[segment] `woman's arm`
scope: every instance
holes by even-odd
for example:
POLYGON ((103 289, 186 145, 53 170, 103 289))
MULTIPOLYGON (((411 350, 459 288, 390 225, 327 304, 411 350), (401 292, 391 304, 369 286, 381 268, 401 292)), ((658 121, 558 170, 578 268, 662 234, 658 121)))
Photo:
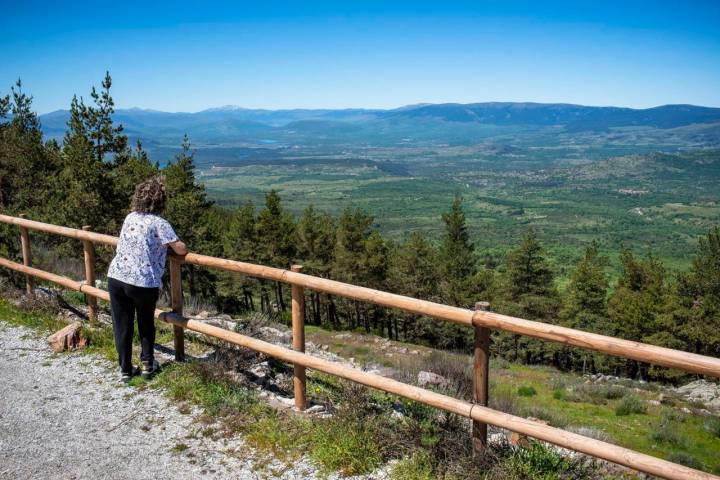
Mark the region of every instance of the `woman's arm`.
POLYGON ((187 255, 188 251, 186 246, 184 242, 178 240, 168 244, 168 245, 176 255, 184 256, 187 255))

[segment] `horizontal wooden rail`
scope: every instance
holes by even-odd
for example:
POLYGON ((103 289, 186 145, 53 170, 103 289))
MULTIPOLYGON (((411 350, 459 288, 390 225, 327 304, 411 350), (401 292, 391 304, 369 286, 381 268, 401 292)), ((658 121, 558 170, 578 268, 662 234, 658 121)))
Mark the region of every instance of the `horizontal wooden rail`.
MULTIPOLYGON (((207 335, 233 344, 260 352, 281 360, 332 375, 441 409, 470 419, 504 428, 566 448, 657 476, 674 480, 719 480, 720 477, 611 444, 489 408, 357 369, 333 362, 184 317, 178 314, 157 309, 155 313, 156 317, 172 325, 207 335)), ((106 291, 74 280, 20 264, 0 257, 0 265, 10 269, 58 284, 107 301, 110 297, 106 291)))
MULTIPOLYGON (((189 253, 184 259, 186 263, 240 273, 254 277, 278 281, 314 290, 427 316, 468 326, 485 327, 533 337, 554 342, 657 365, 720 378, 720 359, 558 326, 536 321, 532 321, 491 312, 460 308, 322 278, 278 268, 225 259, 193 253, 189 253)), ((117 244, 117 237, 79 230, 0 214, 0 221, 30 229, 113 246, 117 244)))

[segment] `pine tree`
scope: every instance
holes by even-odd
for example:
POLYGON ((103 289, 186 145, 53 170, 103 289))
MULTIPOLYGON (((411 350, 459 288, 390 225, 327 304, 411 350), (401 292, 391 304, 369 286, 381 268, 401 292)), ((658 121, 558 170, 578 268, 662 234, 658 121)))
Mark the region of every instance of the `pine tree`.
MULTIPOLYGON (((258 242, 258 258, 261 263, 282 268, 288 268, 295 255, 294 233, 295 227, 294 220, 283 208, 279 194, 275 190, 271 190, 265 197, 265 206, 258 214, 256 225, 258 242)), ((281 311, 286 310, 286 306, 281 282, 276 282, 275 287, 276 304, 281 311)))
MULTIPOLYGON (((576 265, 570 276, 570 280, 566 292, 565 299, 560 316, 564 325, 573 328, 600 333, 607 332, 610 327, 607 310, 607 302, 609 283, 606 270, 609 262, 607 257, 600 255, 597 242, 593 241, 586 249, 584 255, 576 265)), ((605 359, 588 351, 579 351, 568 348, 563 348, 558 351, 556 363, 566 369, 578 367, 584 372, 588 369, 595 371, 597 364, 604 363, 605 359)))
POLYGON ((523 295, 545 296, 551 294, 554 290, 553 277, 552 272, 544 255, 544 250, 540 244, 534 229, 530 229, 523 238, 519 247, 508 254, 507 259, 507 276, 508 282, 507 286, 510 297, 514 300, 520 300, 523 295))
POLYGON ((584 255, 577 264, 570 277, 563 316, 570 320, 570 325, 575 328, 586 329, 598 331, 604 326, 597 323, 597 319, 604 318, 607 314, 607 299, 609 283, 606 270, 609 263, 608 258, 600 255, 597 243, 593 241, 586 249, 584 255))
MULTIPOLYGON (((319 214, 311 204, 304 211, 302 216, 298 222, 296 231, 297 251, 298 260, 303 266, 306 273, 327 278, 334 259, 335 223, 333 218, 328 214, 319 214)), ((309 298, 310 319, 318 326, 322 323, 323 302, 321 294, 316 291, 310 291, 309 298)))
POLYGON ((449 212, 443 214, 442 219, 445 225, 445 230, 440 250, 440 259, 442 267, 445 297, 448 302, 454 305, 469 306, 473 301, 467 294, 468 283, 471 277, 476 274, 477 270, 473 244, 470 241, 466 223, 466 218, 462 206, 462 197, 456 193, 449 212))
MULTIPOLYGON (((164 216, 173 226, 177 234, 188 246, 191 250, 201 251, 209 255, 219 255, 222 251, 221 231, 214 222, 213 203, 207 199, 205 187, 197 182, 195 175, 194 153, 186 134, 181 146, 181 150, 175 157, 162 171, 165 178, 168 199, 164 216)), ((187 272, 188 280, 187 284, 190 295, 207 299, 215 296, 215 273, 205 269, 199 269, 192 265, 185 264, 184 268, 187 272)))
POLYGON ((86 107, 84 111, 85 116, 84 119, 87 125, 90 138, 92 142, 94 155, 99 162, 105 161, 106 154, 111 153, 119 154, 125 150, 127 146, 127 137, 122 134, 123 130, 123 125, 113 125, 112 115, 114 114, 114 101, 110 93, 112 82, 110 74, 106 70, 106 74, 101 84, 101 89, 99 93, 93 86, 90 94, 93 100, 94 106, 86 107))
MULTIPOLYGON (((440 301, 440 292, 438 291, 441 275, 439 270, 437 249, 420 233, 414 232, 408 240, 404 242, 392 252, 388 274, 391 291, 416 298, 436 301, 440 301)), ((412 314, 400 314, 402 335, 405 341, 418 340, 431 344, 437 344, 436 331, 437 322, 433 319, 421 318, 412 314)))
POLYGON ((11 93, 0 100, 0 113, 3 118, 10 112, 13 118, 7 122, 0 123, 0 208, 8 209, 33 215, 37 218, 42 218, 49 187, 48 181, 53 177, 58 167, 57 152, 43 145, 39 119, 32 107, 33 97, 24 93, 21 80, 17 81, 11 89, 11 93))
POLYGON ((669 319, 674 327, 674 340, 681 342, 679 348, 706 355, 720 357, 720 227, 714 227, 706 236, 699 239, 697 253, 693 260, 690 271, 679 276, 669 310, 669 319))
MULTIPOLYGON (((637 259, 630 250, 624 249, 621 253, 622 271, 616 287, 609 300, 608 310, 612 323, 614 336, 647 343, 665 344, 671 337, 666 335, 667 329, 661 314, 665 310, 667 289, 664 266, 653 256, 649 255, 644 259, 637 259)), ((645 378, 647 374, 646 368, 629 359, 626 363, 626 374, 632 378, 638 374, 645 378)))
MULTIPOLYGON (((361 267, 365 253, 365 242, 370 235, 373 218, 360 209, 354 209, 346 208, 338 219, 336 233, 334 256, 334 263, 332 269, 332 274, 335 279, 349 283, 363 285, 367 279, 361 267)), ((349 316, 351 329, 360 326, 362 322, 361 306, 358 301, 353 301, 348 307, 352 312, 349 316)), ((335 304, 330 297, 330 311, 335 312, 335 304)), ((343 301, 343 305, 349 303, 343 301)))
MULTIPOLYGON (((506 267, 500 295, 495 304, 500 312, 523 318, 551 322, 555 321, 559 306, 559 296, 554 284, 554 279, 543 249, 538 240, 536 232, 532 229, 526 233, 518 247, 507 254, 506 267)), ((501 350, 512 351, 514 360, 523 360, 527 363, 547 362, 552 358, 557 359, 557 348, 529 338, 516 335, 501 334, 499 342, 501 350)))
MULTIPOLYGON (((254 205, 248 201, 234 211, 223 229, 223 256, 229 259, 252 263, 256 262, 257 238, 255 211, 254 205)), ((257 281, 249 277, 224 272, 219 275, 219 302, 222 310, 255 310, 252 291, 257 281), (240 299, 239 305, 236 299, 240 299)))
MULTIPOLYGON (((87 108, 82 101, 74 97, 71 104, 68 126, 63 143, 61 169, 55 180, 55 196, 52 202, 56 207, 52 214, 52 219, 56 223, 77 228, 84 225, 90 225, 93 230, 109 233, 116 233, 119 228, 119 217, 123 214, 117 212, 118 207, 110 165, 100 161, 94 153, 92 139, 87 120, 87 108)), ((122 205, 124 211, 128 205, 122 205)))

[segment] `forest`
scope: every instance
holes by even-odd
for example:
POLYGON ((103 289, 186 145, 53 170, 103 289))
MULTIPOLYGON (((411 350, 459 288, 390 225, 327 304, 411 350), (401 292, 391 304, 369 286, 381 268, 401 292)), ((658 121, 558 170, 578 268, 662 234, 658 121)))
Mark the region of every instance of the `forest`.
MULTIPOLYGON (((298 217, 290 213, 277 191, 269 190, 258 205, 248 200, 230 209, 211 202, 203 184, 197 179, 194 154, 187 135, 176 158, 164 165, 152 160, 140 141, 131 146, 121 124, 113 122, 112 80, 108 73, 99 87, 91 90, 88 101, 76 95, 71 102, 69 120, 62 140, 44 138, 38 116, 33 110, 32 97, 23 91, 20 80, 0 102, 0 211, 10 215, 25 214, 31 219, 73 227, 90 226, 93 231, 117 235, 128 208, 135 184, 153 175, 163 175, 170 195, 164 215, 193 252, 285 268, 301 263, 305 273, 457 306, 471 307, 478 301, 488 301, 492 311, 712 356, 720 357, 720 229, 716 225, 698 239, 689 268, 671 273, 651 250, 641 256, 629 249, 619 251, 620 273, 612 278, 603 245, 593 240, 574 264, 565 266, 570 273, 561 282, 537 230, 531 228, 499 258, 479 247, 475 234, 468 228, 462 195, 458 192, 437 221, 442 233, 438 241, 417 230, 400 239, 386 236, 376 227, 373 217, 361 208, 349 207, 334 215, 308 205, 298 217)), ((358 329, 394 339, 456 350, 470 350, 472 341, 470 329, 314 292, 307 292, 307 323, 337 330, 358 329)), ((184 266, 186 296, 230 314, 258 310, 281 319, 288 317, 289 291, 280 284, 184 266)), ((493 352, 515 362, 552 365, 564 370, 610 373, 645 379, 679 380, 682 374, 628 360, 611 358, 496 331, 493 337, 493 352)), ((73 242, 38 235, 33 248, 65 257, 79 257, 83 251, 73 242)), ((0 255, 17 260, 19 247, 16 228, 0 225, 0 255)), ((113 252, 100 250, 100 268, 105 269, 113 252)))

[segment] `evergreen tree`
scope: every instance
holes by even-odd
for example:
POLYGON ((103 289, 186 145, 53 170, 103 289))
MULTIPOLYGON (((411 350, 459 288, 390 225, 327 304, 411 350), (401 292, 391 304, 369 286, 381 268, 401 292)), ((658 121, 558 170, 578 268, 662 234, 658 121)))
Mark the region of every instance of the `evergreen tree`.
MULTIPOLYGON (((621 254, 622 272, 615 289, 609 300, 608 310, 612 323, 614 336, 636 341, 660 344, 666 344, 671 338, 660 314, 665 310, 666 298, 666 288, 665 271, 661 263, 651 255, 644 259, 637 259, 630 250, 624 249, 621 254)), ((631 377, 638 375, 645 377, 647 373, 646 367, 640 365, 635 361, 629 360, 625 362, 626 374, 631 377)))
MULTIPOLYGON (((294 233, 295 227, 293 218, 283 208, 279 194, 275 190, 271 190, 265 197, 265 206, 258 214, 256 225, 258 244, 258 259, 260 263, 287 269, 295 255, 294 233)), ((284 311, 286 307, 281 283, 276 281, 275 288, 276 304, 280 310, 284 311)))
MULTIPOLYGON (((223 256, 229 259, 247 262, 256 262, 257 238, 255 211, 254 205, 248 201, 236 209, 232 214, 223 231, 223 256)), ((255 310, 252 290, 257 281, 249 277, 224 272, 219 275, 220 281, 218 304, 222 310, 255 310)))
MULTIPOLYGON (((365 243, 371 233, 373 218, 360 209, 354 209, 346 208, 338 218, 335 243, 334 262, 332 270, 333 277, 338 280, 350 283, 363 285, 367 278, 361 267, 366 254, 365 243)), ((353 301, 348 307, 353 311, 348 317, 350 321, 350 327, 354 328, 361 325, 362 321, 361 307, 359 302, 353 301)), ((335 313, 335 304, 330 297, 330 311, 335 313)), ((335 314, 330 313, 332 322, 335 314)), ((343 305, 349 303, 343 301, 343 305)))
MULTIPOLYGON (((439 270, 437 249, 420 233, 414 232, 410 238, 393 251, 390 260, 388 276, 391 291, 416 298, 434 301, 440 300, 440 292, 438 291, 441 275, 439 270)), ((400 315, 402 335, 404 341, 419 340, 429 344, 437 344, 437 324, 435 320, 427 318, 421 318, 416 315, 404 313, 400 315)))
MULTIPOLYGON (((560 316, 564 325, 573 328, 600 333, 606 333, 610 327, 607 312, 607 300, 609 284, 606 271, 609 262, 607 257, 600 255, 597 243, 593 241, 586 249, 584 255, 576 265, 571 274, 560 316)), ((603 364, 606 359, 589 351, 563 348, 558 351, 556 363, 566 369, 578 367, 584 372, 589 369, 594 371, 599 364, 603 364)))
MULTIPOLYGON (((62 163, 60 171, 55 179, 54 198, 52 204, 56 206, 50 218, 56 223, 77 228, 84 225, 90 225, 93 230, 105 233, 116 233, 119 228, 119 220, 127 209, 127 205, 122 206, 122 212, 118 212, 111 166, 99 160, 94 153, 92 139, 87 120, 87 107, 75 96, 71 104, 69 121, 62 148, 62 163)), ((67 249, 66 254, 72 253, 67 249)))
POLYGON ((720 357, 720 227, 714 227, 706 236, 699 239, 697 253, 693 260, 690 271, 679 276, 669 309, 671 322, 675 329, 675 340, 681 342, 679 347, 696 353, 720 357))
POLYGON ((601 331, 605 327, 603 320, 607 314, 607 299, 609 283, 606 271, 609 262, 607 258, 600 255, 597 243, 593 241, 586 249, 584 255, 578 263, 570 276, 570 280, 567 290, 566 299, 563 311, 563 316, 571 327, 587 330, 601 331))
POLYGON ((23 212, 41 218, 45 206, 49 188, 49 179, 53 177, 57 169, 58 156, 56 151, 44 146, 38 117, 32 108, 33 97, 24 93, 21 80, 17 80, 16 84, 11 89, 11 94, 3 97, 0 103, 0 117, 5 118, 8 113, 12 114, 12 120, 0 123, 0 208, 23 212))
MULTIPOLYGON (((532 229, 526 233, 518 247, 507 254, 506 269, 502 286, 502 293, 496 303, 497 309, 503 313, 533 320, 554 321, 559 308, 559 296, 554 284, 554 279, 543 249, 538 240, 536 232, 532 229)), ((499 340, 501 351, 513 351, 513 358, 527 363, 546 362, 552 358, 557 360, 558 348, 530 338, 516 335, 501 334, 499 340)))
POLYGON ((507 259, 507 286, 510 297, 514 300, 519 300, 524 296, 530 295, 539 296, 546 296, 554 293, 553 274, 544 255, 544 250, 540 244, 534 229, 530 229, 523 238, 519 247, 508 254, 507 259))
MULTIPOLYGON (((181 150, 175 157, 162 171, 165 178, 168 199, 164 216, 173 226, 177 234, 188 246, 191 250, 200 251, 209 255, 220 255, 222 251, 221 232, 213 220, 213 203, 207 199, 205 187, 197 182, 195 175, 194 153, 186 134, 181 146, 181 150)), ((199 269, 192 265, 183 265, 187 272, 188 280, 187 284, 190 295, 209 299, 215 296, 214 280, 216 274, 207 269, 199 269)))
MULTIPOLYGON (((304 272, 327 278, 334 259, 335 223, 333 218, 327 214, 319 214, 311 204, 304 211, 297 225, 296 234, 298 260, 304 267, 304 272)), ((309 318, 317 325, 322 324, 322 316, 323 306, 320 293, 316 291, 310 291, 308 304, 311 316, 309 318)))
POLYGON ((469 306, 473 301, 467 294, 469 280, 477 271, 473 244, 470 241, 466 223, 466 218, 462 206, 462 197, 456 193, 449 212, 443 214, 442 219, 445 225, 445 229, 440 250, 440 258, 443 276, 443 284, 446 300, 454 305, 469 306))
POLYGON ((110 153, 119 154, 127 148, 127 138, 123 133, 123 125, 114 125, 112 118, 114 111, 114 101, 110 93, 112 82, 111 75, 107 72, 101 84, 100 93, 92 86, 91 95, 94 105, 84 109, 84 120, 87 125, 94 156, 100 162, 105 161, 106 154, 110 153))

